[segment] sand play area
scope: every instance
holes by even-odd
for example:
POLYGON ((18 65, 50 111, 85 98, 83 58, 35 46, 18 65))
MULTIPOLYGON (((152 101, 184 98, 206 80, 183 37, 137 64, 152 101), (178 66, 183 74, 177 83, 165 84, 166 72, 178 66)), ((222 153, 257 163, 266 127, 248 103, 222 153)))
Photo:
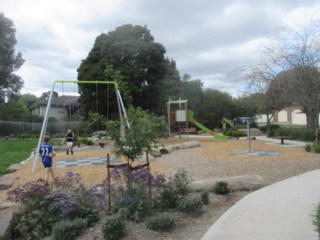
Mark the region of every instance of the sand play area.
MULTIPOLYGON (((262 154, 242 154, 248 151, 248 144, 247 140, 232 139, 222 141, 209 138, 198 138, 186 137, 181 139, 175 138, 162 139, 158 141, 164 146, 167 146, 188 141, 199 141, 200 147, 191 148, 180 150, 176 150, 168 154, 164 154, 160 157, 150 159, 151 169, 152 173, 163 173, 168 177, 173 175, 179 168, 183 168, 187 170, 192 180, 202 180, 242 175, 259 175, 263 177, 266 185, 284 179, 315 169, 320 168, 320 155, 306 152, 303 146, 289 146, 278 144, 268 144, 267 142, 258 140, 251 140, 251 146, 252 152, 262 152, 262 154), (266 152, 272 154, 264 154, 266 152)), ((110 141, 103 149, 99 146, 86 146, 74 147, 74 154, 66 155, 65 150, 61 149, 58 151, 54 159, 54 171, 56 176, 62 176, 69 171, 80 174, 86 185, 91 186, 102 182, 107 177, 107 170, 106 166, 99 163, 97 164, 76 165, 65 167, 57 166, 57 162, 66 161, 74 161, 78 159, 90 159, 105 158, 108 152, 113 156, 112 149, 112 144, 110 141)), ((30 158, 20 171, 13 173, 16 178, 13 188, 29 181, 35 181, 44 176, 44 170, 41 161, 37 161, 36 167, 34 172, 32 172, 33 158, 30 158)), ((6 191, 1 191, 0 196, 1 201, 5 200, 6 196, 6 191)), ((139 163, 144 163, 142 159, 139 163)))

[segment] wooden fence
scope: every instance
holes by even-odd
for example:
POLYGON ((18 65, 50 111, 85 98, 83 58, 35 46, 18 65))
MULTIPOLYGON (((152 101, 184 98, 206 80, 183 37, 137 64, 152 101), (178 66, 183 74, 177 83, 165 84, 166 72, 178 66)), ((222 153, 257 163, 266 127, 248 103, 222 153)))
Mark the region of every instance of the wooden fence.
MULTIPOLYGON (((10 136, 11 137, 15 137, 19 134, 24 133, 30 133, 40 134, 40 133, 42 126, 42 122, 26 122, 4 121, 0 121, 0 137, 10 136)), ((67 128, 71 128, 74 129, 78 126, 78 122, 64 122, 60 121, 53 123, 49 122, 47 126, 47 134, 53 135, 56 134, 63 134, 65 133, 67 128)))

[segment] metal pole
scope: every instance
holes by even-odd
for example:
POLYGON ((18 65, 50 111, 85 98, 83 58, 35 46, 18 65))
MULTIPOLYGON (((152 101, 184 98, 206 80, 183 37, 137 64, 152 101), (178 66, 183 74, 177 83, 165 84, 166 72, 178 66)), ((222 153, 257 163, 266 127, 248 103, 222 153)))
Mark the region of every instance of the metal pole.
POLYGON ((107 154, 107 174, 108 190, 108 207, 110 211, 111 209, 111 188, 110 190, 111 182, 110 166, 110 156, 108 152, 107 154))
POLYGON ((247 132, 248 146, 248 152, 251 153, 251 144, 250 129, 250 121, 251 120, 247 119, 247 132))
POLYGON ((171 121, 170 120, 171 116, 170 111, 171 113, 170 104, 170 98, 169 101, 167 104, 167 110, 168 124, 168 129, 169 137, 171 134, 171 121))
POLYGON ((316 116, 315 121, 316 127, 315 125, 316 129, 314 130, 316 130, 315 143, 317 147, 318 143, 318 135, 319 119, 319 106, 318 99, 319 101, 320 92, 317 96, 316 101, 316 116))
POLYGON ((54 81, 49 97, 45 114, 42 126, 41 132, 39 137, 38 144, 36 149, 36 153, 34 159, 33 165, 32 168, 32 172, 36 171, 35 170, 36 163, 39 156, 39 151, 42 140, 44 135, 46 131, 48 119, 49 110, 51 106, 52 99, 53 93, 55 87, 55 83, 54 81))

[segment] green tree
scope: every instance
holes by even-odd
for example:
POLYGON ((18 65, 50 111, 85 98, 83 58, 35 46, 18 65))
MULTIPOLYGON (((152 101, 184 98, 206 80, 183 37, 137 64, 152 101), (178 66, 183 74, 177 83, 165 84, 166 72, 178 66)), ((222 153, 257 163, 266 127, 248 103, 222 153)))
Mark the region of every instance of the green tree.
POLYGON ((228 93, 224 93, 217 90, 211 89, 205 89, 204 94, 201 111, 199 118, 201 117, 204 124, 206 126, 210 128, 214 128, 218 126, 223 117, 230 118, 234 117, 233 116, 234 105, 232 97, 228 93))
POLYGON ((203 105, 203 82, 199 79, 192 80, 190 75, 186 74, 182 77, 182 86, 181 93, 182 99, 184 99, 188 100, 188 108, 192 110, 196 115, 198 114, 203 105))
POLYGON ((11 97, 7 103, 0 104, 0 120, 20 121, 25 121, 30 119, 31 118, 31 114, 26 104, 21 101, 17 100, 11 97))
POLYGON ((24 103, 25 103, 28 108, 39 101, 39 99, 36 95, 28 93, 24 94, 21 95, 19 100, 24 103))
POLYGON ((265 114, 269 112, 268 107, 267 105, 266 107, 266 94, 258 92, 257 93, 247 94, 242 96, 235 100, 234 99, 236 109, 235 110, 236 117, 255 117, 255 115, 260 114, 265 114))
POLYGON ((147 111, 144 111, 140 108, 130 107, 128 111, 128 119, 130 126, 126 131, 125 137, 121 136, 119 129, 119 121, 107 121, 107 127, 108 133, 115 142, 115 151, 117 155, 123 155, 126 159, 128 164, 132 164, 136 160, 141 157, 146 148, 147 149, 150 150, 152 146, 156 139, 167 134, 167 127, 166 122, 164 117, 159 117, 147 111))
MULTIPOLYGON (((104 116, 107 120, 111 119, 115 119, 119 118, 119 113, 117 97, 114 84, 83 84, 79 83, 78 85, 80 94, 79 101, 82 107, 87 114, 87 118, 89 112, 95 112, 99 115, 104 116)), ((121 92, 122 98, 125 104, 129 104, 133 101, 129 91, 128 83, 123 80, 123 77, 120 71, 115 69, 112 65, 107 64, 103 72, 103 80, 100 79, 99 81, 117 82, 119 88, 121 92)), ((87 78, 83 80, 88 80, 87 78)))
POLYGON ((279 73, 276 77, 271 83, 267 93, 268 105, 271 109, 278 111, 284 107, 293 104, 298 104, 302 105, 305 112, 307 116, 307 126, 313 130, 318 123, 318 119, 317 116, 319 112, 320 92, 320 74, 317 68, 313 67, 303 66, 285 71, 279 73))
MULTIPOLYGON (((146 109, 153 110, 157 108, 160 98, 159 94, 161 87, 161 83, 166 73, 165 48, 159 43, 154 42, 154 38, 150 33, 146 26, 123 25, 110 32, 107 34, 104 33, 96 38, 94 45, 87 58, 83 60, 78 70, 78 80, 106 80, 105 71, 108 65, 112 65, 115 70, 120 72, 124 82, 126 82, 129 93, 132 97, 132 103, 135 107, 140 106, 146 109)), ((95 91, 91 85, 82 85, 80 88, 81 95, 89 95, 95 91)), ((107 90, 103 87, 99 85, 99 96, 107 96, 107 90)), ((111 79, 116 82, 119 79, 111 79)), ((84 99, 87 96, 80 96, 84 99)), ((106 109, 105 104, 103 109, 106 109)))
POLYGON ((24 61, 20 52, 16 54, 15 51, 15 46, 17 42, 15 36, 16 30, 13 23, 10 19, 6 18, 3 13, 0 13, 0 74, 0 103, 4 102, 6 97, 9 98, 13 95, 17 95, 21 89, 23 85, 23 81, 21 77, 14 73, 23 65, 24 61))
MULTIPOLYGON (((50 96, 51 91, 47 91, 49 92, 43 92, 41 96, 40 95, 40 100, 44 101, 48 101, 48 100, 50 96)), ((53 91, 52 98, 57 98, 59 97, 59 93, 55 91, 53 91)))
POLYGON ((163 81, 159 81, 158 85, 159 89, 159 102, 154 106, 158 106, 157 107, 153 112, 160 115, 166 115, 166 103, 167 103, 169 99, 177 99, 181 94, 182 88, 182 84, 180 76, 178 70, 177 70, 175 61, 173 60, 166 59, 166 72, 163 81))

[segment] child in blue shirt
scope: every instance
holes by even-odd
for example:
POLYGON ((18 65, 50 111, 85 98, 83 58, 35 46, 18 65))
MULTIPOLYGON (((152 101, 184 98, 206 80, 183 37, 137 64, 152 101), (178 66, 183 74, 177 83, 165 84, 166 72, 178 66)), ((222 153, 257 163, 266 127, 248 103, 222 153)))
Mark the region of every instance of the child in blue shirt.
POLYGON ((50 139, 49 136, 45 136, 44 138, 44 142, 40 147, 39 152, 41 159, 42 157, 42 162, 45 168, 45 182, 47 183, 49 179, 49 175, 51 175, 52 179, 54 179, 54 174, 52 168, 53 149, 52 145, 49 143, 50 139))

